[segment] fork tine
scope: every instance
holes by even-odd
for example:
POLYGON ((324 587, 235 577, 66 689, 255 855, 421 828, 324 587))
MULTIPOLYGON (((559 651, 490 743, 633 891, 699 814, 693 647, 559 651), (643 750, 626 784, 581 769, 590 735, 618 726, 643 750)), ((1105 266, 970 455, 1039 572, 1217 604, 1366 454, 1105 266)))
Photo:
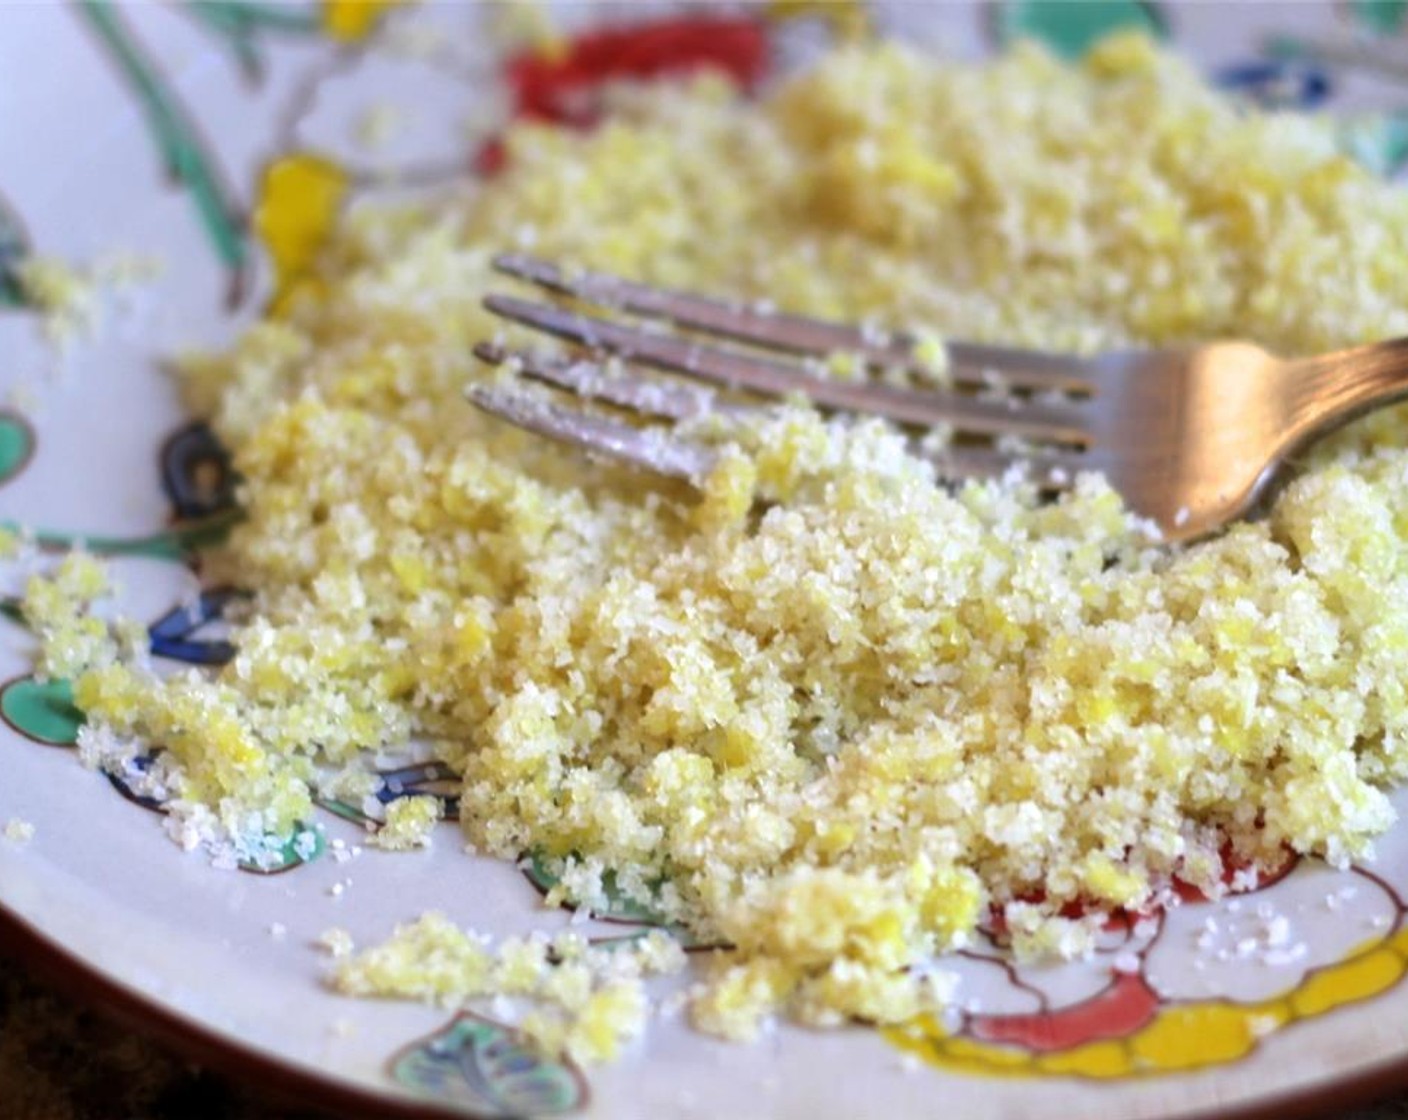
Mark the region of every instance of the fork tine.
POLYGON ((643 428, 551 404, 532 394, 500 386, 474 385, 465 390, 469 400, 483 410, 521 428, 620 461, 666 476, 697 483, 711 471, 718 457, 712 449, 672 436, 667 429, 659 427, 643 428))
MULTIPOLYGON (((686 385, 673 385, 629 374, 607 374, 597 362, 511 351, 490 342, 480 342, 472 350, 479 359, 493 366, 516 360, 518 374, 563 389, 585 399, 600 400, 654 418, 683 422, 714 411, 740 417, 763 410, 718 402, 709 390, 686 385)), ((916 447, 915 453, 934 462, 943 477, 953 480, 1000 477, 1016 466, 1045 489, 1062 490, 1073 484, 1074 475, 1089 466, 1079 453, 1068 453, 1042 448, 1025 455, 1002 452, 992 448, 950 447, 930 454, 916 447)), ((579 431, 570 438, 581 443, 579 431)), ((533 399, 535 407, 544 403, 533 399)))
POLYGON ((935 465, 941 477, 954 481, 1000 478, 1015 468, 1043 489, 1057 491, 1069 489, 1080 471, 1091 469, 1077 453, 1034 454, 1020 456, 987 448, 952 447, 926 455, 935 465))
POLYGON ((520 375, 560 388, 585 399, 598 400, 648 416, 676 421, 692 420, 712 412, 729 413, 742 411, 717 401, 715 393, 704 387, 605 371, 600 363, 589 360, 540 355, 522 351, 511 351, 491 343, 481 342, 472 349, 477 358, 493 366, 515 360, 520 375))
POLYGON ((1090 439, 1078 406, 1017 401, 994 401, 953 394, 905 389, 869 382, 854 383, 812 376, 791 364, 709 346, 663 333, 653 333, 556 307, 501 295, 489 295, 483 305, 495 314, 586 346, 608 350, 647 365, 733 388, 741 388, 776 397, 799 392, 823 407, 879 415, 898 422, 926 427, 949 424, 963 431, 984 434, 1010 434, 1085 445, 1090 439))
MULTIPOLYGON (((524 254, 508 253, 494 257, 493 266, 499 271, 552 291, 645 317, 664 318, 683 327, 796 354, 821 356, 839 351, 856 354, 872 365, 914 367, 914 338, 904 334, 889 334, 849 325, 771 311, 739 301, 731 302, 653 287, 606 274, 592 272, 568 273, 553 263, 524 254)), ((960 383, 983 384, 995 372, 1009 385, 1024 389, 1092 392, 1098 387, 1099 373, 1089 361, 1073 356, 953 341, 947 345, 952 378, 960 383)))

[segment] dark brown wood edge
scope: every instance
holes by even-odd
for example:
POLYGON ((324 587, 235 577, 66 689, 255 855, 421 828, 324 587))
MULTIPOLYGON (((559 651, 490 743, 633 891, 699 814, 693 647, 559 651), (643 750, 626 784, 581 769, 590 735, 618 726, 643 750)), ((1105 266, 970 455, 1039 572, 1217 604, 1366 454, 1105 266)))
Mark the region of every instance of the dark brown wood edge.
POLYGON ((87 1007, 126 1028, 140 1032, 196 1064, 227 1077, 262 1100, 343 1120, 467 1120, 464 1110, 401 1100, 367 1091, 305 1071, 229 1040, 191 1019, 163 1007, 110 978, 52 940, 0 903, 0 949, 23 961, 40 978, 79 1006, 87 1007))
MULTIPOLYGON (((92 966, 48 938, 0 903, 0 949, 26 962, 36 974, 74 1002, 148 1036, 195 1063, 230 1078, 268 1101, 348 1120, 467 1120, 464 1111, 392 1099, 309 1073, 232 1042, 195 1021, 168 1010, 101 974, 92 966)), ((1408 1058, 1407 1054, 1345 1077, 1331 1078, 1311 1088, 1275 1093, 1235 1107, 1171 1113, 1178 1120, 1303 1120, 1341 1115, 1348 1108, 1366 1105, 1393 1092, 1408 1089, 1408 1058)))

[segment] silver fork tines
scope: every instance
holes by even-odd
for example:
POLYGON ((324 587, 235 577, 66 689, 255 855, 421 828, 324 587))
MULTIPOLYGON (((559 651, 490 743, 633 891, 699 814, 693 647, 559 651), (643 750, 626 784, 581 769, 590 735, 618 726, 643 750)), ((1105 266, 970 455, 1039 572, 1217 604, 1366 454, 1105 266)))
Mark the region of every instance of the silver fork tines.
POLYGON ((605 370, 601 363, 585 359, 508 350, 495 344, 482 342, 474 346, 474 354, 484 363, 497 366, 512 363, 519 375, 566 391, 583 399, 599 401, 647 416, 676 421, 691 420, 713 412, 735 411, 734 407, 716 400, 716 394, 705 388, 682 383, 668 383, 658 378, 647 378, 605 370))
MULTIPOLYGON (((911 335, 781 313, 743 301, 726 301, 652 287, 613 276, 589 272, 569 273, 551 262, 519 253, 504 253, 493 259, 495 269, 549 290, 642 317, 664 319, 679 326, 794 354, 815 355, 844 352, 880 368, 914 368, 916 340, 911 335)), ((948 343, 949 373, 958 384, 987 385, 991 374, 999 371, 1007 384, 1015 388, 1081 393, 1095 391, 1102 376, 1097 364, 1072 356, 968 343, 948 343)))
POLYGON ((960 431, 986 435, 1009 434, 1076 445, 1086 444, 1089 438, 1079 405, 1040 402, 1014 397, 996 400, 945 392, 912 390, 868 381, 850 382, 815 376, 795 364, 714 346, 671 334, 651 331, 541 303, 500 295, 487 296, 483 305, 495 314, 592 349, 612 353, 653 368, 685 375, 731 389, 743 389, 777 398, 799 393, 821 407, 874 414, 902 424, 925 428, 946 425, 960 431))
MULTIPOLYGON (((499 315, 617 358, 607 363, 590 357, 511 350, 490 341, 476 344, 474 354, 489 365, 510 367, 518 376, 647 418, 679 422, 713 413, 737 418, 760 413, 759 407, 721 400, 711 388, 647 375, 640 364, 720 385, 776 397, 797 394, 825 406, 871 412, 922 427, 953 424, 968 432, 1077 441, 1084 436, 1075 419, 1075 407, 898 389, 870 382, 853 384, 826 379, 792 364, 572 312, 555 306, 491 294, 484 305, 499 315)), ((796 354, 819 354, 813 348, 860 344, 875 360, 909 359, 908 343, 879 339, 870 331, 751 309, 742 324, 729 317, 736 312, 721 302, 656 289, 598 274, 570 281, 553 264, 511 254, 497 260, 504 269, 562 294, 588 295, 597 302, 796 354)), ((501 385, 472 389, 470 398, 483 409, 525 428, 592 452, 676 477, 697 478, 717 461, 713 449, 672 432, 644 429, 621 420, 558 406, 537 395, 501 385)), ((1066 489, 1082 466, 1083 451, 1038 444, 1018 455, 991 447, 955 446, 932 452, 916 437, 913 451, 934 460, 942 476, 956 480, 999 476, 1016 469, 1047 489, 1066 489)), ((1067 359, 1011 350, 1035 366, 1066 367, 1067 359)), ((986 358, 1006 351, 975 346, 986 358)))
MULTIPOLYGON (((1364 412, 1408 397, 1408 339, 1397 339, 1297 361, 1284 361, 1252 342, 1233 341, 1158 350, 1109 351, 1089 358, 950 342, 951 380, 960 385, 1016 389, 1005 394, 899 387, 873 379, 848 381, 824 377, 798 360, 846 352, 879 369, 916 368, 913 337, 777 313, 752 305, 667 291, 596 273, 569 274, 549 262, 511 253, 494 261, 499 270, 554 292, 647 321, 634 323, 510 296, 491 295, 484 305, 500 316, 620 359, 604 369, 600 362, 514 356, 524 376, 651 420, 691 420, 710 412, 746 413, 750 406, 704 394, 697 383, 762 397, 802 396, 822 408, 879 416, 914 429, 956 432, 948 447, 932 455, 947 478, 991 477, 1018 470, 1044 487, 1060 490, 1085 471, 1103 473, 1133 511, 1149 519, 1169 540, 1204 535, 1252 509, 1305 445, 1364 412), (697 384, 652 378, 635 367, 659 369, 697 384)), ((514 423, 662 473, 698 480, 717 461, 714 451, 671 430, 565 408, 498 385, 471 390, 472 400, 514 423)), ((490 362, 510 357, 495 347, 479 351, 490 362)), ((914 435, 917 451, 928 442, 914 435)))
POLYGON ((579 446, 595 454, 627 463, 666 476, 697 483, 708 475, 717 461, 717 454, 709 447, 673 436, 668 429, 657 427, 639 427, 579 410, 561 407, 530 393, 496 385, 474 385, 467 390, 468 398, 481 409, 523 429, 563 442, 579 446))

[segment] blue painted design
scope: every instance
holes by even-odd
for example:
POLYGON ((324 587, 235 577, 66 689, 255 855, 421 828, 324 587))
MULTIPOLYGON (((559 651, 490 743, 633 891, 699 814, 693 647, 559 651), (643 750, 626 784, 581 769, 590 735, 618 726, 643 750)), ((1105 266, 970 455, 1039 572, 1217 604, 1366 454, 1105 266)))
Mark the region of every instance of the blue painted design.
POLYGON ((151 651, 156 656, 198 665, 223 665, 232 659, 236 651, 232 643, 224 639, 204 640, 191 637, 207 625, 222 620, 227 606, 237 600, 248 598, 249 593, 239 589, 226 587, 202 591, 192 607, 177 606, 149 627, 151 651))
MULTIPOLYGON (((434 796, 441 802, 441 818, 445 820, 459 820, 460 796, 451 791, 458 788, 459 778, 455 771, 443 762, 433 761, 378 772, 379 786, 372 794, 382 806, 404 798, 419 796, 434 796)), ((318 804, 341 818, 363 826, 375 827, 380 823, 362 811, 360 807, 338 799, 320 798, 318 804)))
POLYGON ((139 777, 149 772, 156 759, 156 754, 147 753, 131 758, 127 764, 127 774, 121 774, 111 771, 105 771, 106 776, 111 784, 124 798, 147 810, 160 813, 165 811, 166 803, 158 798, 136 792, 134 785, 139 777))
POLYGON ((1321 106, 1331 95, 1335 86, 1326 70, 1310 63, 1286 59, 1254 61, 1222 69, 1215 77, 1216 83, 1229 92, 1248 98, 1260 108, 1271 110, 1308 110, 1321 106))
POLYGON ((395 1055, 389 1068, 393 1079, 424 1097, 455 1106, 478 1120, 510 1120, 567 1113, 585 1107, 588 1095, 586 1081, 571 1059, 547 1057, 536 1050, 516 1030, 476 1015, 463 1012, 439 1031, 395 1055))
MULTIPOLYGON (((288 837, 281 839, 274 849, 272 858, 262 862, 249 859, 239 860, 239 869, 252 873, 266 875, 282 873, 315 860, 323 854, 326 848, 326 841, 320 826, 310 826, 298 821, 288 837)), ((158 814, 165 814, 168 810, 168 802, 158 797, 137 792, 138 779, 150 771, 161 751, 157 749, 134 757, 127 761, 125 772, 103 771, 110 783, 125 799, 142 808, 158 814)))

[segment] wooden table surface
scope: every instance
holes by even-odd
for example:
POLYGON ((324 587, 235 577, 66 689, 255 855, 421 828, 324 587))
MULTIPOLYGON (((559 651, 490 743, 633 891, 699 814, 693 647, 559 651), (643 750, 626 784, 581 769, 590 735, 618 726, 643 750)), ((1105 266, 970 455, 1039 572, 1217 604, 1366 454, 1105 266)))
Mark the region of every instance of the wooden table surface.
MULTIPOLYGON (((268 1105, 247 1088, 193 1067, 162 1048, 84 1008, 79 1007, 40 984, 21 977, 19 963, 0 954, 0 1120, 319 1120, 320 1114, 268 1105)), ((1334 1120, 1408 1120, 1407 1091, 1390 1100, 1356 1110, 1333 1112, 1334 1120)))
POLYGON ((225 1079, 194 1068, 158 1046, 20 975, 19 963, 0 954, 0 1120, 321 1120, 317 1114, 272 1107, 225 1079))

